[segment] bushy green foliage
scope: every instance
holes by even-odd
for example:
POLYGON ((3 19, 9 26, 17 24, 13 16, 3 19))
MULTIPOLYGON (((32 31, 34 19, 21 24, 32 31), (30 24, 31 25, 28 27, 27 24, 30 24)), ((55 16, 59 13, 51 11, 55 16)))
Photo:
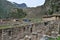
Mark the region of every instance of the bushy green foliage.
POLYGON ((48 14, 51 15, 53 14, 53 11, 52 10, 48 10, 48 14))
POLYGON ((59 1, 58 3, 57 0, 52 1, 54 0, 50 1, 50 5, 49 3, 50 7, 47 12, 50 16, 51 15, 54 13, 59 12, 59 6, 60 8, 59 4, 60 5, 59 1))
POLYGON ((27 14, 25 12, 24 13, 22 9, 18 9, 17 7, 17 12, 14 12, 10 13, 10 17, 13 18, 22 18, 26 16, 27 14))

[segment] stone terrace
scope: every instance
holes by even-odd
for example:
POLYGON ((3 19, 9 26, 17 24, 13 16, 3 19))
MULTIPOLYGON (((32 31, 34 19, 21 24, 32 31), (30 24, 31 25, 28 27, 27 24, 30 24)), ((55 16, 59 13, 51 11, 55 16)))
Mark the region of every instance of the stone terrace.
POLYGON ((4 26, 1 26, 0 31, 0 40, 39 40, 45 35, 47 35, 53 37, 57 37, 59 33, 60 23, 57 21, 43 22, 44 21, 36 23, 30 23, 30 21, 28 25, 28 23, 21 24, 20 22, 9 22, 7 24, 9 23, 9 26, 8 24, 6 28, 5 24, 4 26), (25 24, 25 25, 24 26, 24 24, 25 24))

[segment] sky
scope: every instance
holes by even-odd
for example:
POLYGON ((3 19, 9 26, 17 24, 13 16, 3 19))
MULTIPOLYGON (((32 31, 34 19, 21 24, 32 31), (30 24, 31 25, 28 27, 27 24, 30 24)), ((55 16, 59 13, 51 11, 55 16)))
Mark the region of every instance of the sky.
POLYGON ((45 3, 45 0, 9 0, 7 1, 15 2, 19 4, 23 3, 27 3, 25 4, 29 7, 34 7, 42 5, 45 3))

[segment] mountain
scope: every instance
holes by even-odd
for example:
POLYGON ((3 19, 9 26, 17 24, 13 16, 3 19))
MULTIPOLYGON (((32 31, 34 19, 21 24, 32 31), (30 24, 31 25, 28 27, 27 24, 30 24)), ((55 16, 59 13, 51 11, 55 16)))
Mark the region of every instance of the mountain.
POLYGON ((44 5, 35 7, 30 8, 25 5, 27 4, 23 3, 22 4, 12 3, 11 2, 4 0, 0 0, 0 18, 8 17, 8 14, 14 10, 16 9, 14 8, 22 8, 25 13, 26 11, 27 15, 26 17, 29 18, 40 18, 44 15, 50 14, 53 13, 60 13, 60 0, 45 0, 45 1, 44 5))
POLYGON ((21 8, 27 8, 27 5, 24 3, 20 4, 13 2, 14 5, 16 5, 16 7, 21 8))
POLYGON ((7 11, 8 7, 7 2, 6 0, 0 0, 0 18, 4 18, 7 17, 7 11))
POLYGON ((22 5, 15 3, 17 4, 13 4, 13 3, 6 0, 0 0, 0 18, 6 18, 10 15, 8 14, 12 12, 12 11, 16 11, 16 8, 26 8, 27 7, 26 4, 22 3, 24 4, 20 4, 22 5), (16 7, 16 5, 17 5, 17 6, 16 7), (18 5, 19 5, 19 6, 18 7, 18 5))
POLYGON ((36 8, 32 7, 34 8, 27 8, 23 9, 28 15, 25 17, 30 18, 40 18, 44 15, 47 15, 55 13, 60 13, 60 0, 45 0, 45 1, 44 5, 35 7, 36 8))
POLYGON ((22 10, 27 13, 27 16, 25 17, 32 18, 39 18, 43 15, 44 15, 45 10, 44 6, 38 6, 40 7, 32 8, 27 8, 22 10))

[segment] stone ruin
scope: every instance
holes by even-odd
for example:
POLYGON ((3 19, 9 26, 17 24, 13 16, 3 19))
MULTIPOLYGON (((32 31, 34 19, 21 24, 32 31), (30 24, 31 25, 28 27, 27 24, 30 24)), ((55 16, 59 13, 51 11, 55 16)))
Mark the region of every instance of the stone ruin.
MULTIPOLYGON (((44 37, 46 36, 50 37, 54 37, 55 39, 59 34, 60 36, 60 21, 58 20, 50 20, 48 21, 43 21, 36 23, 31 23, 27 25, 23 26, 25 25, 21 26, 19 25, 15 26, 17 25, 10 27, 12 28, 6 27, 8 28, 0 28, 0 40, 40 40, 44 37)), ((11 24, 12 24, 12 23, 11 22, 11 24)))
POLYGON ((24 26, 20 27, 17 26, 15 27, 3 29, 0 29, 0 40, 40 40, 44 35, 53 37, 57 37, 58 35, 59 33, 60 35, 59 31, 60 33, 59 29, 60 27, 60 23, 56 21, 53 22, 54 21, 48 22, 47 23, 45 22, 36 23, 24 26))

